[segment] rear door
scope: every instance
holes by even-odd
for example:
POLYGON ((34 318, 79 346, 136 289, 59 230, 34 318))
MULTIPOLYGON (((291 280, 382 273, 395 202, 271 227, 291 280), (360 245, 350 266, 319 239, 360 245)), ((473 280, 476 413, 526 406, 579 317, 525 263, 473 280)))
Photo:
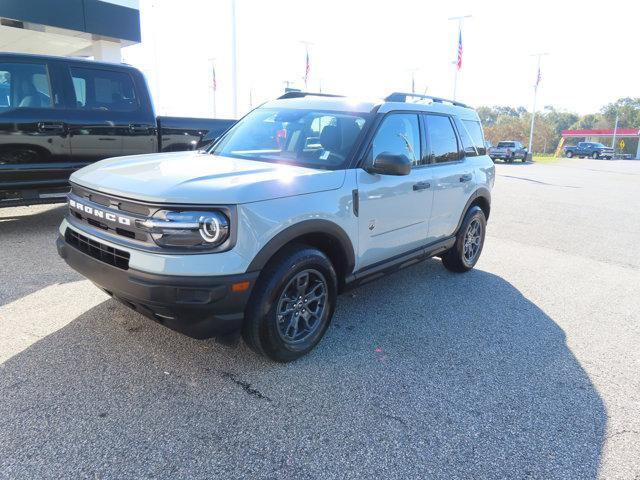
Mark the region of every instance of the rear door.
POLYGON ((106 158, 129 154, 148 153, 155 151, 156 147, 155 117, 150 113, 146 93, 136 81, 135 76, 129 68, 123 67, 68 62, 66 76, 71 99, 69 109, 74 113, 69 123, 70 146, 72 158, 82 166, 106 158))
POLYGON ((426 126, 427 144, 433 177, 433 183, 434 195, 432 212, 429 223, 429 240, 437 240, 453 235, 467 202, 474 190, 473 166, 466 158, 460 138, 454 125, 453 118, 447 115, 430 113, 423 116, 426 126))
POLYGON ((406 155, 412 162, 412 169, 409 175, 400 176, 372 174, 362 169, 357 169, 357 179, 359 199, 359 255, 358 268, 366 267, 425 245, 428 233, 428 221, 432 206, 433 196, 431 170, 425 166, 426 161, 422 146, 421 124, 418 114, 414 113, 390 113, 385 116, 377 130, 368 151, 365 163, 370 164, 379 153, 385 152, 397 155, 406 155))
MULTIPOLYGON (((23 190, 26 197, 37 196, 37 191, 65 186, 70 170, 69 157, 70 149, 66 126, 66 111, 57 79, 55 64, 45 60, 14 57, 4 57, 0 54, 0 190, 9 191, 23 190), (32 195, 24 190, 33 190, 32 195)), ((0 193, 0 199, 9 195, 0 193)))

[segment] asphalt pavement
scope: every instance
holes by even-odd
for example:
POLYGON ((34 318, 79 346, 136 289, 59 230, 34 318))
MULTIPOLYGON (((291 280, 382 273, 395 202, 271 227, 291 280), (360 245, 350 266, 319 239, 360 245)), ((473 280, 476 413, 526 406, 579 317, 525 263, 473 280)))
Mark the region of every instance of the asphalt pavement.
POLYGON ((0 209, 0 479, 55 478, 123 479, 128 478, 256 478, 273 479, 396 478, 639 479, 640 470, 640 161, 571 160, 547 164, 499 164, 484 252, 475 270, 463 275, 448 273, 435 258, 341 296, 331 328, 315 352, 287 366, 269 362, 246 348, 190 339, 156 324, 112 300, 65 265, 55 251, 54 240, 65 209, 59 205, 0 209))

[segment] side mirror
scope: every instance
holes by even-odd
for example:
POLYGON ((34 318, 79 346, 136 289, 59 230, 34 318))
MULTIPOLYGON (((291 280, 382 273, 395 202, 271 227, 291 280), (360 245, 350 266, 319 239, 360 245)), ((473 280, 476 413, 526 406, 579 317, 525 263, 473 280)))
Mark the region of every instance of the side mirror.
POLYGON ((374 160, 372 165, 368 169, 369 173, 375 173, 383 175, 393 175, 397 176, 408 175, 411 170, 411 162, 407 156, 403 155, 396 155, 386 152, 381 152, 374 160))

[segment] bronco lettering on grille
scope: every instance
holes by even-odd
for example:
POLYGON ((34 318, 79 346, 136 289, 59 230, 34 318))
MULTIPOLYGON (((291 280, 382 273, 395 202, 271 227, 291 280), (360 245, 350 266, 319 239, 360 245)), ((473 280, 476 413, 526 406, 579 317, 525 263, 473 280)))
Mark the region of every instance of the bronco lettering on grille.
POLYGON ((69 203, 70 207, 81 212, 91 215, 98 218, 103 218, 109 221, 118 223, 124 225, 131 225, 131 219, 109 212, 98 209, 81 203, 73 199, 69 199, 69 203))

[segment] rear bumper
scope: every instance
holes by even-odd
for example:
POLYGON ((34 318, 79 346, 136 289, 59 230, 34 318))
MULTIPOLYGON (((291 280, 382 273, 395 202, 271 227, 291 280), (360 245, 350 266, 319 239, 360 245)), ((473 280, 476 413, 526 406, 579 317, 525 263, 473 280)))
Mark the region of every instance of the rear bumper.
POLYGON ((172 329, 195 338, 205 338, 234 334, 241 328, 244 317, 244 311, 259 272, 222 276, 175 276, 152 274, 131 269, 123 269, 103 262, 81 251, 68 243, 63 236, 59 236, 56 242, 58 253, 69 266, 90 280, 107 293, 136 311, 172 329), (249 282, 249 287, 241 291, 234 291, 231 286, 243 282, 249 282))

